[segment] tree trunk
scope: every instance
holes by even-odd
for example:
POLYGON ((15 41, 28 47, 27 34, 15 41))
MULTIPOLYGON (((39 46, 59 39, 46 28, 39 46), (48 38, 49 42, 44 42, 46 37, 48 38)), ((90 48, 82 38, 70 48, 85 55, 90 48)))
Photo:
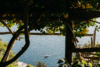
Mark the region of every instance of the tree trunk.
MULTIPOLYGON (((25 16, 24 16, 24 29, 25 29, 25 32, 24 32, 25 33, 25 45, 22 49, 18 54, 17 53, 15 57, 8 61, 6 61, 7 58, 6 58, 7 54, 9 52, 9 50, 12 50, 10 49, 12 47, 11 45, 12 45, 13 42, 14 42, 14 40, 20 35, 21 32, 20 31, 23 29, 21 28, 21 30, 20 31, 19 30, 16 32, 16 34, 14 34, 13 38, 11 40, 10 42, 12 43, 8 45, 6 53, 5 53, 5 56, 3 57, 2 61, 1 61, 0 66, 4 67, 15 61, 15 60, 17 60, 26 50, 29 47, 30 41, 29 41, 29 31, 28 31, 28 3, 27 3, 27 0, 23 2, 23 7, 24 7, 24 14, 25 16), (15 39, 13 40, 13 39, 15 39)), ((23 26, 22 26, 23 27, 23 26)))
POLYGON ((65 36, 65 58, 70 65, 72 61, 72 51, 71 50, 74 47, 72 46, 74 43, 72 43, 72 39, 73 39, 72 31, 71 30, 72 29, 72 22, 70 21, 69 22, 66 22, 66 36, 65 36), (68 25, 69 24, 69 25, 68 25), (70 27, 69 27, 70 26, 70 27), (71 29, 70 28, 71 28, 71 29))

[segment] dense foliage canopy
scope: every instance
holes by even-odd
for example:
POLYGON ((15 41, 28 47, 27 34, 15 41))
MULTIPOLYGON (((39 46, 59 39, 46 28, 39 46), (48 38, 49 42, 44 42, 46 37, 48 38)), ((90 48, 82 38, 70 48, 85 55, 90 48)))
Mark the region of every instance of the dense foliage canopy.
POLYGON ((38 30, 44 33, 45 33, 45 31, 42 29, 46 27, 46 31, 47 29, 46 33, 50 33, 48 34, 54 33, 60 31, 61 34, 66 35, 67 35, 67 33, 65 33, 66 26, 67 28, 68 26, 70 30, 75 33, 76 36, 83 36, 87 34, 88 30, 87 28, 90 26, 94 26, 96 21, 94 19, 98 17, 100 17, 100 1, 98 0, 0 0, 0 10, 1 8, 0 15, 0 20, 3 24, 3 25, 7 27, 10 32, 11 32, 13 36, 8 45, 7 49, 3 58, 1 62, 4 62, 3 65, 7 65, 15 60, 21 55, 25 52, 24 51, 28 48, 30 42, 29 41, 29 37, 28 35, 31 30, 38 30), (25 34, 25 41, 26 43, 22 50, 14 57, 11 61, 5 62, 13 45, 13 44, 18 37, 23 31, 25 34), (14 33, 8 28, 14 25, 15 24, 19 25, 18 26, 18 30, 14 33), (74 27, 74 30, 72 30, 72 28, 70 27, 74 27), (73 23, 72 26, 71 25, 70 23, 73 23), (8 21, 7 22, 7 23, 4 22, 8 21))
MULTIPOLYGON (((47 29, 46 33, 54 33, 59 31, 60 33, 65 34, 65 25, 64 20, 69 21, 69 20, 73 20, 74 22, 74 32, 76 36, 81 36, 82 34, 82 36, 86 35, 86 34, 88 31, 87 27, 88 28, 90 26, 94 26, 93 18, 98 17, 98 15, 96 14, 94 15, 93 13, 99 12, 99 0, 86 0, 88 1, 82 0, 66 0, 68 1, 64 0, 35 0, 37 1, 33 0, 29 0, 27 1, 28 3, 28 15, 29 23, 28 21, 29 29, 31 30, 36 29, 34 30, 38 30, 44 33, 46 32, 42 30, 44 29, 43 28, 47 27, 46 31, 47 29), (80 33, 81 35, 79 35, 80 33)), ((22 0, 18 0, 12 1, 14 0, 9 1, 5 1, 1 0, 0 3, 0 7, 1 5, 0 9, 3 11, 0 11, 1 15, 1 20, 2 18, 5 22, 7 19, 7 26, 11 27, 12 26, 16 23, 18 26, 19 27, 23 26, 24 18, 23 10, 24 12, 23 5, 24 1, 22 0)))

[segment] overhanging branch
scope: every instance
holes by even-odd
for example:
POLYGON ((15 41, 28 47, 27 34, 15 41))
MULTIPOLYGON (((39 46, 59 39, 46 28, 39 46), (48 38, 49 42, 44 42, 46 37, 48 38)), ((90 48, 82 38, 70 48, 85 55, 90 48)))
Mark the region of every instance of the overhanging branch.
POLYGON ((6 26, 7 29, 9 30, 12 35, 13 35, 13 31, 7 26, 8 25, 3 21, 0 22, 5 26, 6 26))

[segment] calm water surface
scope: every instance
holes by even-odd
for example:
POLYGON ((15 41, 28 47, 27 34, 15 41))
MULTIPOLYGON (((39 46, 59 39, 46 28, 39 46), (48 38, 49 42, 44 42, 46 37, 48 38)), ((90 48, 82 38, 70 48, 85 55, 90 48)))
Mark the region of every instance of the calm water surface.
MULTIPOLYGON (((54 66, 58 67, 57 61, 58 63, 59 58, 62 58, 63 59, 65 54, 64 53, 65 47, 64 49, 65 41, 65 37, 63 36, 43 36, 31 35, 30 38, 30 45, 29 47, 25 52, 19 59, 19 61, 26 62, 24 63, 35 65, 35 64, 37 61, 41 61, 45 62, 48 66, 48 67, 52 67, 54 66), (47 58, 44 58, 45 55, 51 55, 47 58)), ((20 40, 22 41, 16 41, 16 42, 12 50, 16 53, 17 53, 21 50, 25 43, 24 39, 20 40)), ((83 44, 88 43, 89 40, 90 42, 91 38, 89 37, 84 37, 82 38, 77 38, 79 39, 79 43, 77 44, 83 44)), ((8 42, 9 42, 12 36, 11 34, 9 35, 0 35, 1 38, 3 38, 3 41, 8 42)), ((98 41, 100 41, 100 37, 98 36, 100 36, 100 32, 95 33, 97 34, 96 37, 96 41, 100 42, 98 41)), ((0 27, 0 32, 4 32, 9 31, 5 28, 0 27)), ((89 28, 90 31, 88 32, 92 34, 94 30, 94 28, 90 27, 92 28, 89 28)), ((12 28, 12 30, 16 30, 17 29, 16 26, 12 28)))

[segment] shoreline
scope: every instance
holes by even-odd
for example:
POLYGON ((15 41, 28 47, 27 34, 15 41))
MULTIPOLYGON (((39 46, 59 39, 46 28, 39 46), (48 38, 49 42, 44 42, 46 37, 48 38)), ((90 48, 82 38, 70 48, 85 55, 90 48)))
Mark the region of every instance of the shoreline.
POLYGON ((28 64, 25 63, 20 61, 19 63, 18 61, 18 67, 26 67, 28 64))

